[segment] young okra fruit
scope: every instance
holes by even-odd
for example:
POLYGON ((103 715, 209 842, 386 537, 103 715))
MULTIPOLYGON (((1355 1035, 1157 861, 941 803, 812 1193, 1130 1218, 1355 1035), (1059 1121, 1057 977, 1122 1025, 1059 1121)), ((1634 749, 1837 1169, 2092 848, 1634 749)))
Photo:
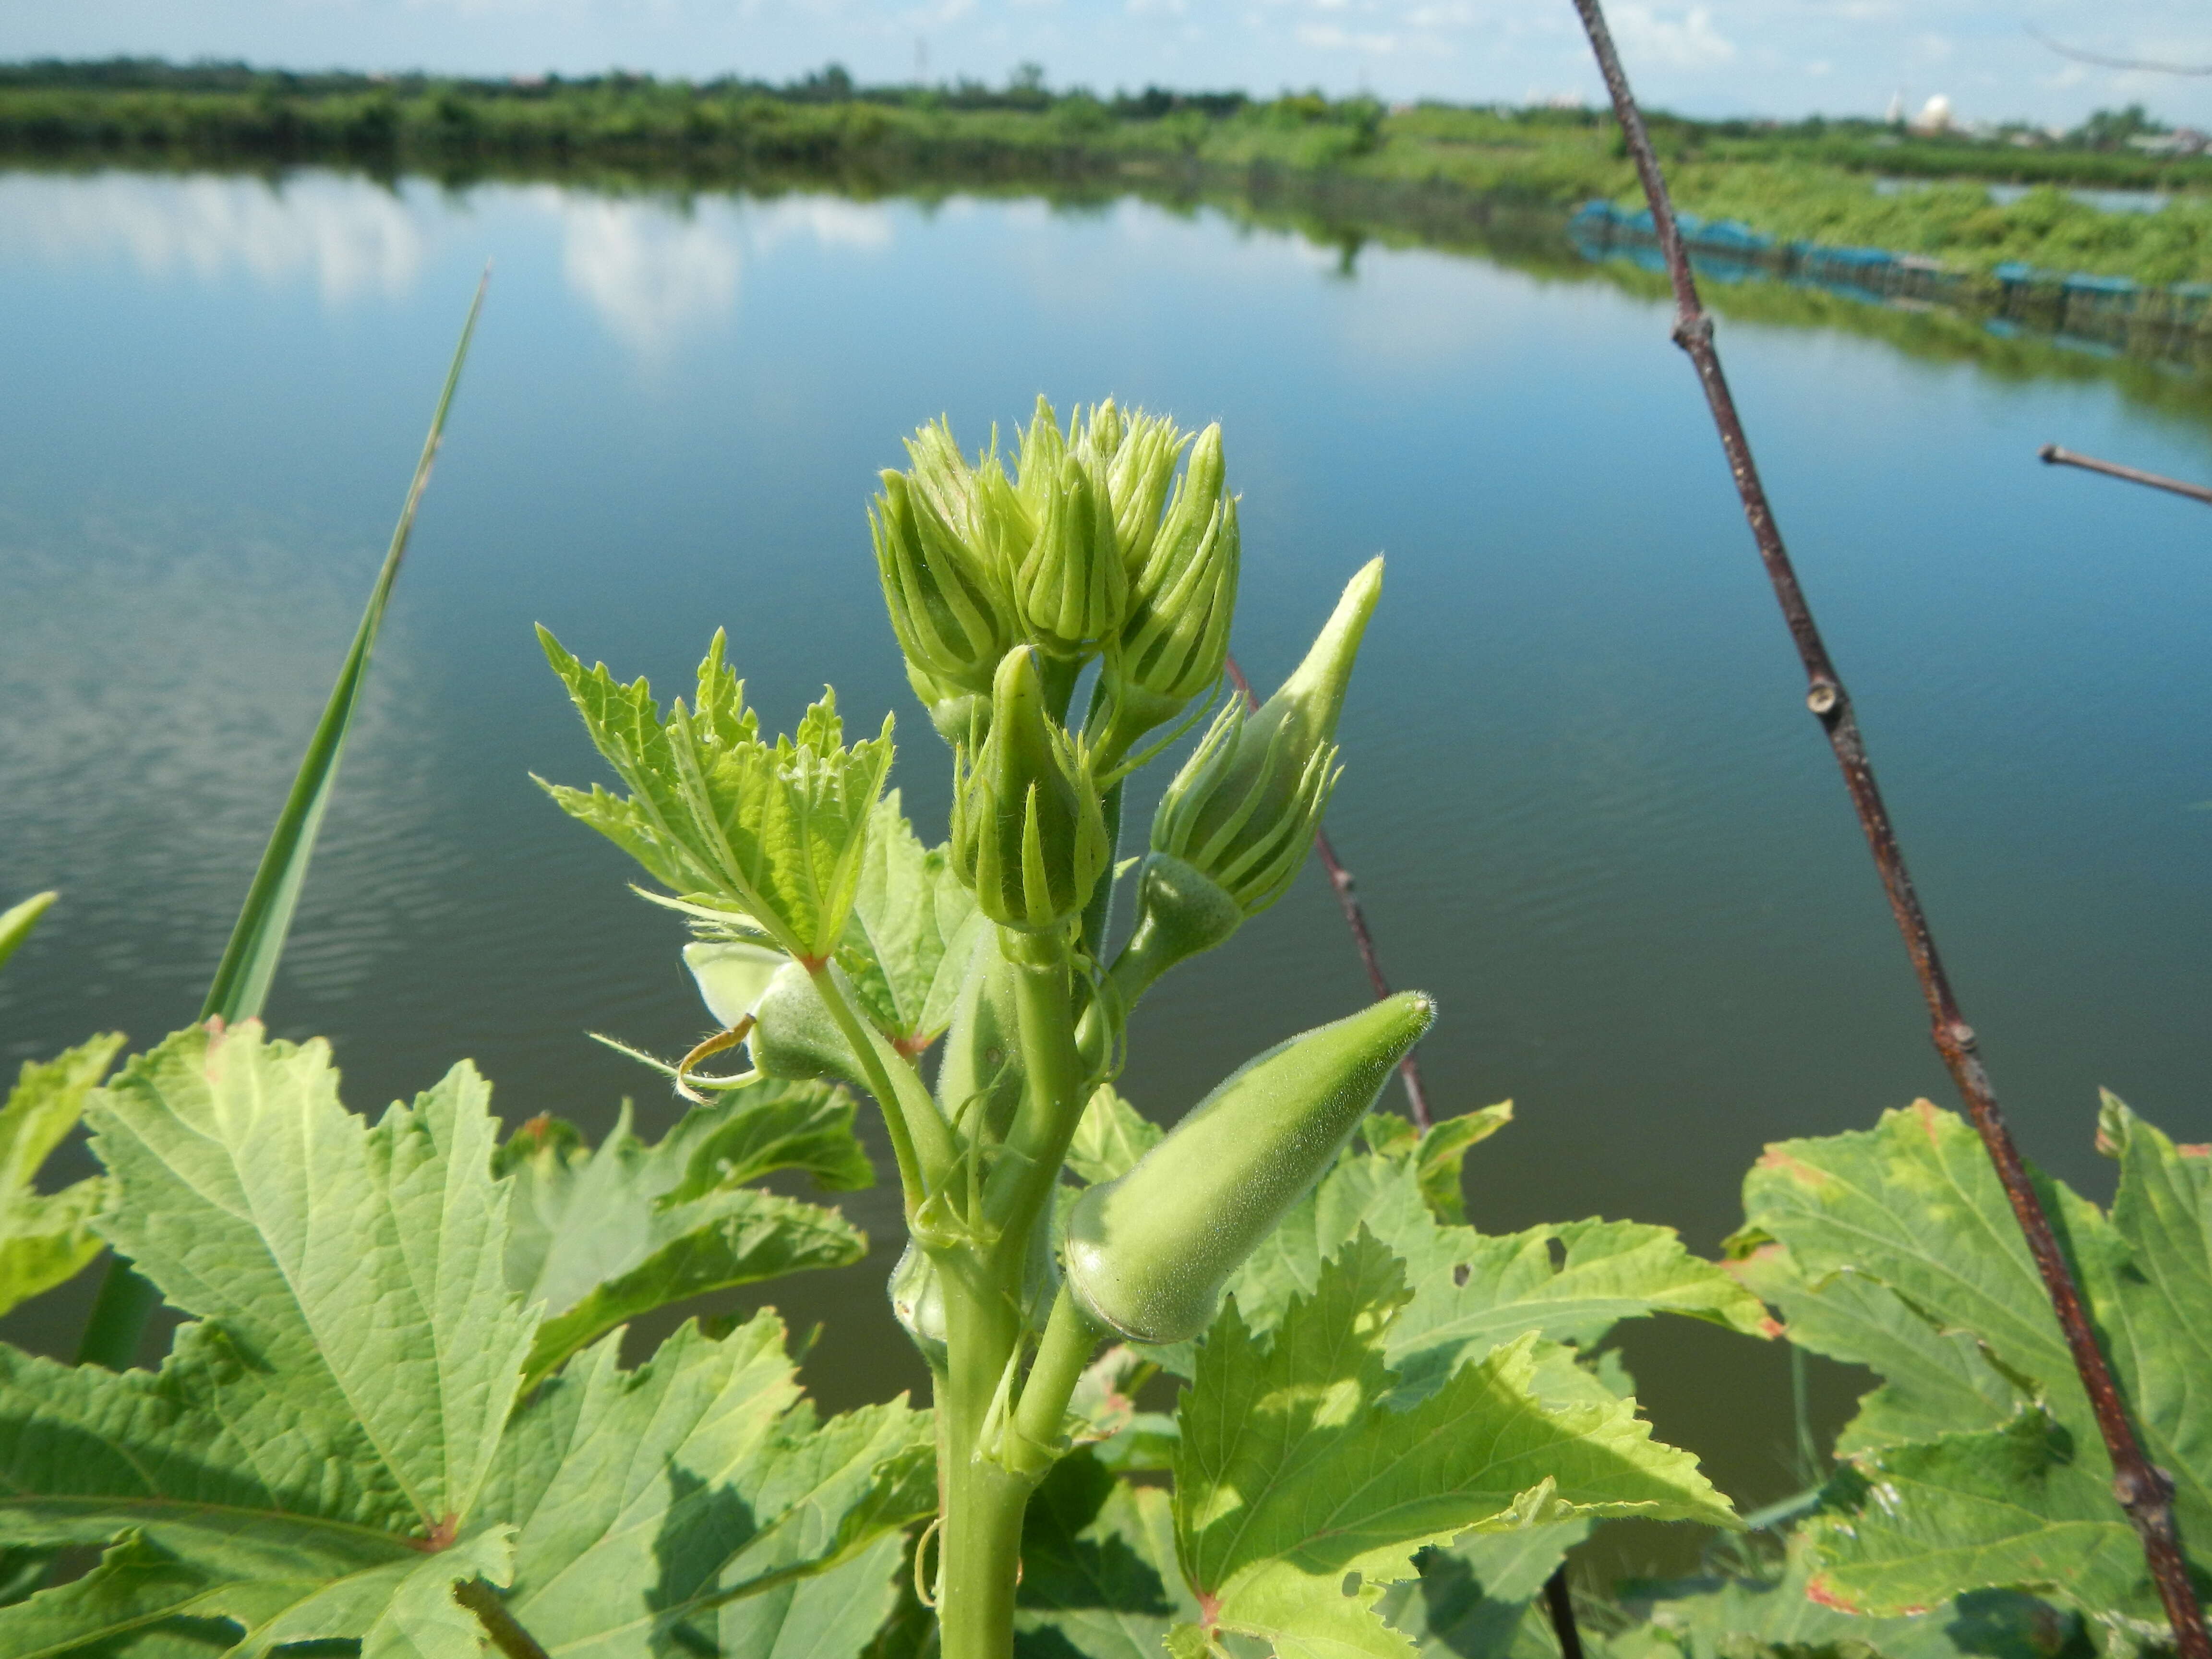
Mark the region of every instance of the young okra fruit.
POLYGON ((658 707, 643 681, 625 686, 545 642, 597 744, 630 793, 553 791, 561 805, 637 856, 699 937, 686 955, 724 1031, 697 1051, 745 1044, 751 1067, 702 1083, 740 1088, 757 1078, 833 1077, 873 1097, 890 1132, 911 1239, 889 1291, 933 1376, 941 1495, 933 1597, 950 1659, 1003 1659, 1011 1652, 1023 1513, 1032 1491, 1068 1446, 1068 1401, 1103 1341, 1182 1342, 1208 1328, 1228 1279, 1318 1178, 1434 1015, 1426 996, 1402 994, 1301 1036, 1254 1032, 1261 1049, 1124 1174, 1066 1204, 1067 1155, 1085 1110, 1119 1069, 1134 1006, 1176 965, 1220 944, 1285 893, 1301 866, 1340 769, 1334 736, 1362 635, 1382 589, 1379 558, 1354 574, 1304 662, 1255 714, 1228 696, 1223 672, 1242 569, 1237 498, 1228 490, 1221 435, 1103 402, 1063 423, 1042 399, 1011 454, 963 455, 942 421, 908 441, 908 467, 885 472, 868 516, 892 635, 930 721, 950 748, 955 794, 945 845, 925 849, 884 793, 890 735, 848 746, 831 699, 775 744, 763 740, 715 641, 695 706, 658 707), (1145 848, 1123 854, 1123 782, 1214 714, 1165 793, 1145 848), (1116 883, 1135 890, 1134 926, 1117 945, 1111 925, 1116 883))

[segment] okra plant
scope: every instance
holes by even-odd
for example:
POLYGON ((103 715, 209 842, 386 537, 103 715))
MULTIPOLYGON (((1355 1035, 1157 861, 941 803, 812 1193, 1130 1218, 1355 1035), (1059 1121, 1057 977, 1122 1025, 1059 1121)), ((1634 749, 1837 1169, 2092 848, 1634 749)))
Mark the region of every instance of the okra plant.
MULTIPOLYGON (((939 1506, 915 1565, 949 1659, 1003 1659, 1012 1651, 1030 1499, 1097 1424, 1078 1397, 1101 1346, 1194 1377, 1176 1473, 1176 1549, 1193 1612, 1168 1638, 1189 1656, 1243 1632, 1289 1652, 1401 1650, 1374 1607, 1425 1543, 1606 1513, 1728 1521, 1726 1502, 1553 1341, 1538 1311, 1432 1344, 1425 1382, 1395 1375, 1383 1339, 1426 1270, 1357 1227, 1267 1326, 1222 1293, 1327 1172, 1435 1013, 1426 995, 1401 993, 1302 1035, 1255 1031, 1259 1053, 1158 1139, 1114 1091, 1136 1006, 1161 979, 1280 899, 1297 874, 1340 771, 1335 735, 1361 640, 1383 586, 1380 558, 1354 573, 1301 664, 1256 712, 1226 694, 1223 672, 1243 565, 1237 498, 1227 486, 1221 434, 1101 403, 1063 424, 1042 400, 1011 454, 964 454, 942 421, 915 434, 905 470, 885 471, 869 519, 892 635, 953 775, 945 840, 925 849, 887 789, 894 726, 848 743, 832 691, 771 744, 715 636, 689 707, 543 643, 624 793, 551 787, 560 805, 631 853, 696 935, 685 957, 722 1029, 672 1069, 693 1096, 828 1079, 873 1098, 897 1165, 908 1241, 887 1289, 933 1381, 939 1506), (1203 727, 1133 857, 1121 811, 1128 778, 1203 727), (1116 939, 1116 890, 1133 895, 1133 924, 1116 939), (738 1069, 701 1069, 744 1045, 738 1069)), ((1741 1325, 1744 1294, 1698 1263, 1685 1309, 1741 1325)), ((1661 1304, 1625 1279, 1606 1321, 1661 1304)), ((1689 1268, 1671 1239, 1648 1260, 1689 1268)), ((1488 1279, 1472 1294, 1511 1303, 1488 1279)))

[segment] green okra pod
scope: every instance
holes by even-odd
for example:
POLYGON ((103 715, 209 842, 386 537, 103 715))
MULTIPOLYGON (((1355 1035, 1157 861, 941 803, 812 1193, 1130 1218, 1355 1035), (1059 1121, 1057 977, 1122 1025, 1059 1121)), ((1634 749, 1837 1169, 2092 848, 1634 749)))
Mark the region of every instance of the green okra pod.
POLYGON ((1295 1036, 1250 1060, 1217 1088, 1125 1176, 1085 1191, 1068 1218, 1065 1253, 1066 1279, 1085 1310, 1097 1322, 1133 1340, 1161 1344, 1194 1338, 1209 1325, 1226 1279, 1323 1173, 1354 1125, 1370 1109, 1391 1073, 1434 1020, 1434 1003, 1425 993, 1399 993, 1347 1018, 1295 1036))

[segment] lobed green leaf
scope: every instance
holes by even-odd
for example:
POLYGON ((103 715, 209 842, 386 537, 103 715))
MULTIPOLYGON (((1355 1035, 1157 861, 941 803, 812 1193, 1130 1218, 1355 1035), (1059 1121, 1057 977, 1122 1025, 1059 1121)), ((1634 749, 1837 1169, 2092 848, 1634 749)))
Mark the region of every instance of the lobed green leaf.
POLYGON ((627 798, 545 785, 562 808, 613 840, 674 892, 758 924, 789 956, 826 961, 840 945, 857 896, 868 827, 892 757, 889 715, 879 737, 846 747, 832 692, 806 711, 794 736, 762 742, 756 715, 744 703, 743 685, 722 659, 726 640, 719 630, 699 671, 696 710, 677 699, 663 716, 645 679, 620 684, 601 664, 588 671, 542 628, 540 641, 599 750, 630 792, 627 798))
MULTIPOLYGON (((2016 1587, 2045 1590, 2124 1632, 2163 1631, 2134 1535, 2111 1492, 2111 1463, 2033 1261, 1978 1134, 1962 1120, 1925 1102, 1886 1115, 1874 1130, 1772 1146, 1747 1179, 1741 1272, 1778 1302, 1795 1340, 1883 1373, 1842 1443, 1855 1455, 1812 1528, 1820 1559, 1816 1586, 1839 1604, 1881 1613, 1935 1605, 1966 1592, 2016 1587)), ((2212 1354, 2212 1154, 2175 1144, 2106 1096, 2099 1143, 2122 1164, 2119 1191, 2109 1217, 2057 1182, 2039 1183, 2149 1458, 2174 1476, 2176 1517, 2185 1541, 2212 1536, 2212 1429, 2197 1403, 2212 1354)))
POLYGON ((1684 1453, 1654 1443, 1628 1401, 1553 1406, 1536 1393, 1537 1338, 1531 1332, 1456 1372, 1410 1410, 1390 1407, 1400 1381, 1385 1360, 1389 1328, 1412 1299, 1403 1264, 1366 1230, 1325 1267, 1313 1294, 1294 1296, 1269 1340, 1252 1333, 1232 1300, 1200 1349, 1194 1382, 1181 1404, 1175 1503, 1178 1559, 1213 1628, 1269 1640, 1280 1656, 1403 1655, 1407 1644, 1374 1615, 1383 1586, 1413 1575, 1414 1551, 1476 1528, 1506 1530, 1595 1514, 1733 1523, 1733 1512, 1684 1453))
POLYGON ((104 1074, 125 1040, 116 1034, 95 1037, 46 1063, 27 1062, 0 1110, 0 1314, 76 1275, 100 1253, 104 1244, 91 1223, 106 1199, 106 1183, 97 1176, 87 1177, 49 1195, 38 1193, 35 1178, 51 1152, 76 1125, 88 1097, 104 1074))
POLYGON ((978 942, 988 927, 970 890, 960 882, 944 846, 925 849, 902 812, 900 793, 894 789, 877 801, 860 870, 851 915, 838 956, 866 1011, 905 1053, 917 1054, 933 1043, 950 1024, 978 942))
POLYGON ((630 1317, 690 1297, 811 1268, 851 1265, 866 1255, 866 1238, 837 1212, 742 1185, 781 1169, 805 1169, 819 1183, 848 1189, 869 1184, 873 1173, 851 1127, 854 1104, 844 1091, 819 1085, 765 1082, 690 1109, 659 1143, 645 1143, 632 1132, 629 1105, 596 1152, 560 1120, 532 1119, 501 1148, 496 1165, 512 1183, 513 1220, 504 1261, 508 1285, 543 1314, 525 1373, 528 1389, 579 1349, 630 1317))

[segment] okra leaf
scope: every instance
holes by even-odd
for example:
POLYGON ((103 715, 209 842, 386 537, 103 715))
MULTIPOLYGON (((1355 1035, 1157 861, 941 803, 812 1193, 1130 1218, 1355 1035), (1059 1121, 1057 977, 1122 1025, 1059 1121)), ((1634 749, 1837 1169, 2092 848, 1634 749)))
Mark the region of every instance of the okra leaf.
POLYGON ((1778 1310, 1790 1342, 1832 1358, 1869 1367, 1885 1378, 1881 1385, 1861 1398, 1858 1413, 1838 1436, 1838 1455, 1948 1434, 1998 1428, 2032 1402, 2032 1392, 1996 1369, 1971 1332, 1942 1328, 1889 1288, 1852 1270, 1834 1273, 1814 1287, 1785 1247, 1771 1241, 1755 1244, 1732 1266, 1738 1278, 1778 1310))
POLYGON ((647 1364, 629 1372, 618 1367, 619 1336, 607 1337, 545 1383, 516 1416, 488 1496, 488 1506, 518 1528, 510 1612, 558 1659, 641 1659, 689 1644, 711 1650, 719 1605, 840 1565, 935 1507, 929 1419, 899 1401, 818 1421, 799 1392, 775 1314, 766 1310, 717 1342, 687 1322, 647 1364))
POLYGON ((1069 1401, 1068 1413, 1081 1423, 1073 1437, 1089 1455, 1107 1468, 1122 1473, 1142 1469, 1166 1470, 1171 1465, 1176 1427, 1172 1415, 1139 1409, 1135 1395, 1155 1368, 1127 1344, 1108 1347, 1080 1376, 1069 1401))
POLYGON ((100 1253, 104 1244, 90 1224, 105 1199, 105 1183, 97 1176, 87 1177, 49 1195, 37 1192, 36 1175, 55 1146, 76 1127, 89 1091, 97 1085, 125 1040, 119 1034, 93 1038, 46 1063, 25 1062, 17 1083, 0 1108, 0 1314, 72 1277, 100 1253))
POLYGON ((818 1085, 765 1082, 690 1109, 659 1143, 645 1143, 634 1133, 627 1103, 614 1129, 594 1152, 571 1127, 555 1119, 532 1120, 501 1148, 496 1167, 512 1181, 512 1223, 504 1265, 509 1285, 544 1311, 526 1370, 527 1388, 586 1343, 636 1315, 690 1297, 810 1268, 848 1266, 866 1255, 866 1237, 837 1212, 740 1185, 778 1169, 805 1168, 823 1185, 866 1186, 873 1175, 851 1129, 854 1105, 846 1091, 818 1085))
POLYGON ((1590 1516, 1629 1516, 1732 1524, 1734 1513, 1686 1453, 1655 1443, 1629 1401, 1553 1407, 1534 1391, 1538 1340, 1533 1331, 1459 1370, 1410 1410, 1392 1408, 1400 1380, 1385 1359, 1391 1327, 1412 1300, 1403 1262, 1364 1230, 1324 1267, 1313 1294, 1294 1297, 1269 1339, 1255 1334, 1231 1301, 1200 1347, 1195 1376, 1182 1403, 1174 1501, 1178 1561, 1204 1612, 1203 1632, 1234 1632, 1271 1642, 1282 1659, 1361 1654, 1401 1659, 1409 1644, 1374 1613, 1386 1585, 1413 1575, 1414 1552, 1474 1528, 1505 1530, 1590 1516))
POLYGON ((2108 1467, 2092 1468, 2071 1434, 2039 1407, 2030 1406, 2004 1428, 1864 1452, 1832 1480, 1811 1530, 1820 1557, 1812 1591, 1841 1610, 1888 1614, 1917 1613, 1967 1590, 1999 1587, 2056 1590, 2087 1610, 2141 1620, 2157 1618, 2160 1605, 2148 1582, 2140 1540, 2112 1497, 2108 1467))
POLYGON ((1089 1659, 1158 1659, 1169 1629, 1200 1619, 1200 1607, 1184 1584, 1176 1563, 1173 1515, 1168 1492, 1118 1479, 1088 1449, 1079 1449, 1054 1466, 1031 1500, 1023 1527, 1023 1577, 1017 1591, 1016 1650, 1022 1659, 1064 1659, 1068 1648, 1089 1659))
POLYGON ((503 1279, 507 1203, 490 1170, 496 1123, 489 1115, 489 1085, 465 1061, 410 1105, 394 1104, 374 1127, 343 1108, 327 1044, 267 1041, 256 1021, 224 1031, 193 1027, 131 1061, 87 1110, 94 1150, 118 1184, 99 1230, 176 1307, 220 1324, 229 1343, 284 1382, 286 1401, 352 1420, 427 1531, 471 1512, 536 1324, 503 1279))
POLYGON ((648 1237, 636 1265, 611 1273, 572 1306, 541 1323, 526 1373, 525 1388, 532 1387, 586 1344, 638 1315, 714 1291, 804 1271, 851 1266, 866 1258, 866 1238, 836 1211, 755 1189, 738 1189, 655 1216, 653 1234, 668 1233, 664 1243, 648 1237))
POLYGON ((1511 1122, 1514 1109, 1509 1101, 1434 1122, 1425 1132, 1408 1121, 1387 1112, 1370 1113, 1364 1127, 1366 1144, 1377 1153, 1411 1160, 1417 1168, 1424 1196, 1439 1222, 1461 1224, 1466 1224, 1462 1172, 1467 1152, 1511 1122))
POLYGON ((562 808, 615 841, 678 895, 756 923, 794 957, 825 961, 839 946, 855 900, 870 820, 892 757, 890 716, 878 737, 846 746, 832 692, 808 708, 794 735, 764 743, 740 682, 724 662, 725 636, 718 631, 699 670, 696 709, 676 699, 664 716, 644 678, 623 685, 601 664, 588 671, 542 628, 540 641, 599 750, 630 792, 628 797, 545 785, 562 808))
MULTIPOLYGON (((1802 1280, 1823 1289, 1839 1275, 1882 1286, 1920 1316, 1923 1333, 1917 1345, 1933 1352, 1945 1332, 1966 1333, 2023 1393, 2041 1396, 2069 1429, 2095 1437, 2094 1426, 2039 1274, 1978 1135, 1960 1119, 1923 1100, 1904 1110, 1887 1112, 1873 1130, 1771 1145, 1745 1178, 1746 1237, 1783 1243, 1802 1280)), ((2103 1218, 2069 1192, 2044 1182, 2045 1204, 2069 1231, 2100 1226, 2103 1218)), ((1854 1361, 1872 1332, 1848 1342, 1838 1333, 1836 1358, 1854 1361)), ((1889 1324, 1890 1340, 1914 1338, 1909 1328, 1889 1324)))
POLYGON ((866 1646, 894 1608, 906 1564, 905 1540, 897 1531, 889 1531, 846 1564, 815 1576, 786 1581, 774 1588, 724 1605, 719 1612, 718 1651, 722 1659, 853 1659, 866 1646))
POLYGON ((1723 1576, 1624 1586, 1620 1598, 1625 1610, 1644 1621, 1631 1651, 1695 1659, 1807 1659, 1818 1654, 1844 1659, 2090 1659, 2095 1649, 2078 1614, 2019 1592, 1982 1590, 1916 1616, 1878 1619, 1843 1611, 1807 1594, 1816 1566, 1810 1541, 1802 1532, 1790 1535, 1784 1559, 1771 1567, 1723 1576))
POLYGON ((1102 1085, 1088 1101, 1066 1155, 1066 1166, 1083 1182, 1091 1185, 1120 1178, 1164 1136, 1164 1131, 1145 1118, 1109 1085, 1102 1085))
MULTIPOLYGON (((1270 1328, 1294 1297, 1314 1291, 1326 1262, 1366 1227, 1405 1261, 1413 1300, 1391 1326, 1388 1358, 1410 1394, 1426 1392, 1457 1367, 1479 1360, 1499 1345, 1534 1331, 1550 1341, 1594 1345, 1620 1319, 1671 1312, 1749 1333, 1760 1331, 1765 1318, 1759 1300, 1719 1266, 1691 1255, 1671 1228, 1595 1219, 1547 1225, 1497 1237, 1437 1222, 1413 1160, 1387 1155, 1348 1153, 1232 1278, 1228 1287, 1254 1330, 1270 1328)), ((1192 1351, 1186 1346, 1147 1352, 1187 1376, 1192 1351)))
POLYGON ((131 1063, 87 1111, 117 1195, 101 1228, 189 1315, 158 1372, 62 1366, 0 1345, 0 1547, 103 1547, 94 1572, 0 1607, 0 1653, 127 1651, 137 1659, 176 1659, 207 1646, 247 1659, 284 1644, 349 1640, 380 1659, 480 1659, 483 1631, 451 1594, 463 1579, 504 1586, 520 1570, 542 1595, 552 1566, 581 1563, 592 1588, 577 1650, 647 1659, 654 1633, 715 1601, 838 1565, 934 1502, 925 1421, 901 1404, 819 1424, 801 1403, 772 1316, 714 1342, 686 1328, 641 1372, 617 1367, 617 1334, 514 1412, 535 1316, 504 1283, 508 1184, 494 1177, 487 1087, 467 1066, 373 1127, 343 1110, 325 1046, 271 1042, 252 1021, 220 1034, 195 1027, 131 1063), (581 1419, 608 1431, 590 1443, 571 1432, 581 1419))
MULTIPOLYGON (((1935 1604, 1966 1591, 2019 1586, 2047 1592, 2118 1628, 2155 1637, 2163 1630, 2126 1518, 2110 1492, 2111 1467, 2039 1277, 1978 1134, 1960 1118, 1921 1101, 1865 1132, 1773 1146, 1746 1179, 1747 1278, 1778 1277, 1781 1306, 1808 1346, 1881 1370, 1886 1379, 1846 1435, 1856 1455, 1810 1531, 1820 1555, 1819 1584, 1841 1603, 1879 1613, 1935 1604)), ((2212 1525, 2212 1437, 2199 1403, 2212 1346, 2212 1153, 2179 1146, 2107 1096, 2100 1123, 2100 1146, 2121 1162, 2119 1189, 2109 1217, 2058 1182, 2039 1183, 2150 1460, 2174 1476, 2176 1517, 2200 1574, 2212 1525)))
POLYGON ((3 965, 27 938, 58 896, 53 890, 33 895, 0 912, 0 965, 3 965))
POLYGON ((909 1053, 920 1053, 947 1028, 985 920, 952 869, 944 846, 925 849, 902 812, 900 793, 894 789, 876 803, 840 960, 863 1002, 882 1029, 909 1053))
POLYGON ((16 1651, 16 1627, 85 1643, 146 1622, 150 1598, 173 1594, 175 1613, 223 1620, 258 1642, 373 1638, 372 1651, 475 1657, 476 1626, 447 1595, 456 1579, 503 1574, 503 1530, 477 1501, 516 1389, 533 1321, 500 1280, 506 1203, 491 1175, 488 1089, 466 1066, 372 1127, 341 1108, 326 1047, 271 1042, 252 1021, 222 1033, 194 1027, 131 1063, 86 1113, 114 1188, 100 1231, 180 1308, 193 1315, 159 1373, 61 1367, 0 1346, 0 1544, 127 1545, 94 1589, 58 1586, 0 1610, 0 1650, 16 1651))
POLYGON ((1419 1577, 1391 1585, 1377 1605, 1384 1621, 1409 1637, 1422 1654, 1434 1659, 1510 1659, 1523 1640, 1522 1628, 1532 1605, 1568 1550, 1588 1537, 1592 1524, 1586 1519, 1498 1533, 1476 1533, 1423 1552, 1417 1559, 1419 1577))

